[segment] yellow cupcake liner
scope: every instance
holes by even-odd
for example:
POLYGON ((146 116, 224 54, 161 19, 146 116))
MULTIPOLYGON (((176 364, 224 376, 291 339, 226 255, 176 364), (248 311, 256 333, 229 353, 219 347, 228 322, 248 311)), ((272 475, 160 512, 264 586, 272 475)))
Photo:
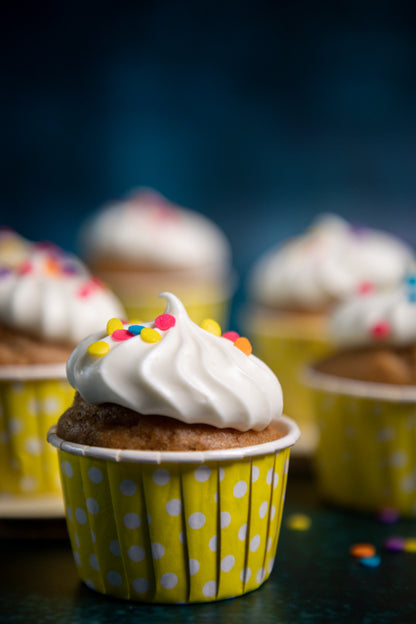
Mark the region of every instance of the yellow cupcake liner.
POLYGON ((313 386, 314 402, 319 430, 319 442, 315 456, 317 479, 321 494, 327 501, 346 507, 369 512, 376 512, 385 507, 392 507, 405 516, 416 516, 416 392, 414 388, 404 387, 392 387, 380 384, 357 382, 309 371, 306 380, 313 386))
POLYGON ((5 496, 34 497, 42 495, 61 495, 61 489, 56 451, 47 444, 46 437, 49 429, 73 400, 74 391, 65 379, 65 365, 50 366, 34 365, 26 366, 0 367, 0 497, 5 496))
POLYGON ((121 598, 154 603, 187 603, 213 601, 234 597, 258 588, 269 576, 273 568, 284 502, 290 449, 299 436, 298 427, 289 419, 285 419, 288 433, 281 439, 271 443, 246 448, 204 452, 162 452, 125 451, 88 447, 63 441, 51 430, 48 439, 58 450, 68 529, 75 561, 80 577, 86 585, 99 592, 121 598))
POLYGON ((283 390, 284 410, 287 415, 296 420, 302 431, 302 440, 295 451, 310 455, 316 446, 317 430, 314 414, 312 395, 311 389, 304 384, 302 380, 303 371, 306 365, 318 360, 331 352, 333 346, 323 333, 312 332, 298 323, 295 329, 284 324, 279 327, 278 321, 269 324, 256 321, 255 323, 246 323, 247 334, 252 342, 255 355, 261 359, 274 371, 280 382, 283 390))

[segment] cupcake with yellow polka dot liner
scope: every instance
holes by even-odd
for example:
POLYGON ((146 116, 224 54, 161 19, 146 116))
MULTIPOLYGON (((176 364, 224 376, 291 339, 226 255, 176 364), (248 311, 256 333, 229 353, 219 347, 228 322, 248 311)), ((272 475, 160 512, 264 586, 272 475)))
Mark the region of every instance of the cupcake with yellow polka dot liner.
POLYGON ((66 361, 76 344, 84 337, 97 329, 109 315, 124 314, 123 307, 113 293, 91 275, 79 259, 50 243, 32 243, 9 231, 6 237, 0 236, 0 515, 27 513, 62 513, 62 498, 56 452, 46 442, 47 431, 73 399, 74 393, 66 378, 66 361))
POLYGON ((305 381, 312 388, 315 412, 320 434, 315 456, 317 479, 323 497, 329 502, 364 512, 377 512, 390 507, 403 516, 416 517, 416 274, 411 272, 401 284, 389 292, 375 292, 353 298, 339 306, 333 314, 330 329, 337 344, 336 351, 308 368, 305 381))
POLYGON ((393 288, 404 276, 414 257, 413 252, 409 246, 391 234, 360 226, 353 226, 339 216, 332 214, 319 215, 305 233, 290 239, 266 251, 255 264, 248 277, 247 294, 249 304, 243 314, 243 327, 259 355, 277 374, 285 391, 285 412, 300 424, 302 431, 302 439, 294 451, 300 454, 310 456, 316 446, 317 432, 314 420, 310 389, 303 384, 301 378, 305 365, 331 352, 335 346, 328 330, 328 322, 332 311, 337 304, 360 292, 375 288, 393 288))
POLYGON ((176 293, 184 303, 191 318, 199 323, 206 317, 214 318, 225 325, 228 318, 230 302, 235 289, 236 276, 232 266, 232 257, 230 244, 222 230, 211 220, 204 215, 171 202, 155 191, 148 189, 140 189, 122 199, 105 204, 85 221, 80 232, 80 244, 81 254, 92 271, 109 285, 120 298, 130 318, 150 320, 163 312, 163 304, 158 298, 159 293, 167 290, 176 293))
POLYGON ((126 599, 157 603, 187 603, 211 601, 239 596, 259 587, 269 577, 274 563, 283 508, 290 449, 300 435, 297 425, 282 414, 282 392, 278 379, 266 365, 252 354, 249 340, 233 332, 222 333, 218 322, 208 318, 198 325, 190 319, 181 301, 171 293, 161 294, 167 301, 166 311, 150 322, 126 324, 111 318, 106 329, 83 340, 68 359, 67 377, 77 392, 73 406, 64 413, 47 438, 58 449, 68 528, 78 573, 87 586, 99 592, 126 599))

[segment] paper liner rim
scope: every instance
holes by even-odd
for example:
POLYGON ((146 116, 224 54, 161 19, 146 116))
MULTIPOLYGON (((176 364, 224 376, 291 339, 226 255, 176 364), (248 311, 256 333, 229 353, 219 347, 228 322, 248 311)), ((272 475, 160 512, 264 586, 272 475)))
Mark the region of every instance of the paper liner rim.
POLYGON ((58 449, 75 455, 120 462, 159 464, 164 463, 204 463, 210 461, 232 461, 260 455, 266 455, 293 446, 299 438, 301 433, 297 424, 291 419, 282 415, 279 420, 283 421, 287 427, 287 433, 282 437, 269 442, 257 445, 227 449, 221 449, 206 451, 150 451, 117 449, 91 446, 65 441, 56 434, 56 425, 49 430, 47 437, 48 442, 58 449))
POLYGON ((363 381, 341 377, 318 371, 311 367, 305 367, 302 377, 305 384, 314 389, 324 390, 328 392, 362 398, 378 399, 383 399, 394 402, 407 403, 411 403, 416 402, 416 386, 397 385, 382 383, 363 381))
POLYGON ((55 379, 60 380, 66 380, 66 363, 58 364, 42 364, 20 365, 12 365, 0 366, 0 381, 14 381, 37 380, 55 379))

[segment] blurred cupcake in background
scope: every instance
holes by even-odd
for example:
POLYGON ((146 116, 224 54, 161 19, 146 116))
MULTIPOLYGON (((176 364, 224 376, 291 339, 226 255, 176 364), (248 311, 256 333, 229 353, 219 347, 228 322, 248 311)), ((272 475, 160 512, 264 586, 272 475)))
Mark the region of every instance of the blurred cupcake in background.
POLYGON ((410 273, 401 285, 388 292, 375 292, 353 298, 336 308, 330 323, 330 331, 337 348, 335 352, 315 363, 307 370, 306 381, 312 387, 316 420, 319 426, 320 435, 315 459, 319 487, 324 498, 333 503, 367 512, 378 512, 387 506, 404 515, 416 517, 416 273, 410 273))
POLYGON ((157 298, 161 291, 170 290, 176 292, 183 301, 191 317, 198 323, 207 317, 217 318, 223 324, 227 322, 229 303, 234 290, 235 277, 232 270, 230 245, 224 234, 216 224, 203 215, 172 203, 153 190, 143 189, 120 200, 106 204, 87 220, 81 230, 80 241, 82 256, 93 272, 109 284, 122 301, 130 318, 135 317, 146 321, 163 312, 163 305, 157 298))
POLYGON ((300 452, 309 452, 316 445, 316 429, 313 419, 310 398, 310 390, 301 383, 301 373, 305 364, 329 353, 334 346, 328 332, 328 317, 335 305, 358 292, 364 292, 377 288, 392 288, 402 279, 414 257, 411 248, 392 234, 360 226, 353 226, 337 215, 325 214, 320 216, 306 232, 267 251, 259 259, 249 275, 247 291, 250 304, 244 318, 245 331, 252 339, 259 356, 266 361, 279 376, 285 392, 285 412, 297 420, 303 430, 302 443, 297 447, 300 452))
POLYGON ((9 230, 0 233, 0 500, 3 505, 11 496, 14 500, 26 497, 37 498, 44 495, 61 495, 56 455, 46 443, 46 432, 64 408, 71 403, 74 393, 66 380, 65 363, 74 346, 80 339, 93 332, 112 316, 125 316, 122 305, 111 291, 91 275, 79 259, 50 243, 31 243, 9 230))

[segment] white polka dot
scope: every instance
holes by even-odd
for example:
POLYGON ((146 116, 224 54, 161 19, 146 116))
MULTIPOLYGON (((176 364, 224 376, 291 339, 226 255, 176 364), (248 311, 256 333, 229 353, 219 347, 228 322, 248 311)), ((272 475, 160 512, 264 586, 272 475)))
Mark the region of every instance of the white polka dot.
POLYGON ((19 480, 19 485, 21 490, 25 492, 31 492, 36 489, 37 482, 35 478, 31 476, 26 475, 19 480))
POLYGON ((264 501, 261 505, 259 511, 259 515, 262 519, 266 516, 268 508, 268 504, 267 501, 264 501))
POLYGON ((91 530, 91 536, 92 542, 94 545, 96 541, 96 537, 95 534, 93 530, 91 530))
POLYGON ((289 466, 289 459, 286 459, 285 463, 284 468, 283 474, 286 475, 288 474, 289 466))
POLYGON ((152 543, 151 546, 152 554, 152 558, 154 559, 158 559, 162 558, 165 552, 165 549, 163 545, 159 543, 152 543))
POLYGON ((256 552, 259 547, 260 543, 260 537, 261 536, 257 535, 253 537, 250 543, 250 551, 252 552, 256 552))
POLYGON ((217 535, 214 535, 209 541, 209 548, 212 552, 216 552, 217 551, 217 547, 218 541, 217 535))
POLYGON ((178 579, 176 575, 172 573, 167 573, 163 574, 160 580, 160 584, 166 589, 170 589, 174 588, 177 584, 178 583, 178 579))
POLYGON ((240 528, 238 533, 238 537, 240 541, 245 541, 247 534, 247 524, 243 524, 240 528))
POLYGON ((267 543, 267 552, 269 552, 272 546, 272 539, 269 537, 268 536, 267 543))
POLYGON ((128 554, 129 558, 133 561, 138 562, 143 560, 145 556, 145 549, 138 545, 132 545, 128 550, 128 554))
POLYGON ((394 439, 396 435, 395 429, 392 427, 386 427, 384 428, 379 430, 376 435, 376 439, 379 441, 390 441, 394 439))
POLYGON ((273 479, 273 488, 275 489, 277 486, 279 482, 279 474, 276 472, 274 472, 273 479))
POLYGON ((119 544, 118 540, 112 540, 110 544, 110 549, 111 553, 115 556, 121 556, 120 544, 119 544))
POLYGON ((179 535, 179 539, 180 543, 184 544, 185 542, 185 534, 182 530, 179 535))
POLYGON ((73 469, 71 464, 69 461, 65 461, 64 463, 63 461, 63 472, 68 476, 66 477, 72 478, 73 474, 73 469))
POLYGON ((400 486, 403 491, 409 493, 414 491, 416 483, 415 478, 413 475, 408 475, 404 477, 403 477, 400 483, 400 486))
POLYGON ((90 579, 86 579, 85 582, 86 585, 91 589, 95 590, 95 586, 92 580, 90 579))
POLYGON ((92 514, 97 514, 99 510, 99 506, 98 502, 94 499, 92 498, 88 498, 86 501, 87 510, 92 514))
POLYGON ((198 560, 194 559, 189 559, 189 572, 191 576, 195 575, 199 571, 200 567, 200 564, 198 560))
POLYGON ((256 579, 257 583, 262 583, 264 579, 265 573, 264 569, 262 568, 261 567, 256 576, 256 579))
POLYGON ((140 517, 136 513, 132 512, 130 512, 125 515, 123 520, 126 527, 130 529, 135 529, 139 527, 141 523, 140 517))
POLYGON ((251 576, 251 570, 248 568, 243 568, 242 573, 241 571, 240 578, 243 583, 244 583, 248 582, 251 576))
POLYGON ((148 580, 144 578, 136 578, 133 582, 132 584, 133 588, 136 593, 143 594, 147 592, 150 586, 150 585, 148 580))
POLYGON ((200 466, 194 471, 194 475, 195 479, 199 482, 206 482, 209 478, 211 474, 211 470, 209 466, 203 465, 201 466, 200 466))
POLYGON ((273 558, 269 561, 268 568, 268 573, 271 574, 274 564, 275 559, 273 558))
POLYGON ((127 480, 123 480, 120 484, 120 490, 123 495, 127 496, 131 496, 135 494, 137 489, 136 483, 134 481, 126 479, 127 480))
POLYGON ((159 469, 154 472, 152 477, 155 484, 162 486, 168 483, 170 479, 170 475, 168 471, 164 469, 159 469))
POLYGON ((227 555, 229 556, 224 557, 221 562, 221 569, 223 572, 227 572, 231 570, 234 566, 235 562, 235 557, 231 555, 227 555))
POLYGON ((251 479, 253 483, 256 482, 260 474, 260 471, 258 467, 257 466, 253 466, 252 469, 252 475, 251 479))
POLYGON ((75 562, 78 566, 81 566, 81 562, 80 555, 78 551, 73 551, 73 555, 75 562))
POLYGON ((36 456, 40 455, 42 451, 42 447, 43 445, 41 440, 37 437, 33 436, 26 439, 25 444, 25 449, 29 455, 36 456))
POLYGON ((166 505, 166 509, 167 513, 171 516, 179 516, 182 510, 182 504, 180 499, 172 499, 168 501, 166 505))
POLYGON ((88 475, 90 480, 94 483, 97 484, 101 482, 103 478, 103 476, 101 470, 95 467, 91 467, 88 471, 88 475))
POLYGON ((59 410, 60 406, 58 401, 55 397, 51 396, 46 398, 42 402, 43 411, 48 414, 53 414, 57 412, 59 410))
POLYGON ((193 529, 199 529, 203 527, 206 521, 205 515, 200 512, 195 512, 190 515, 188 520, 189 526, 193 529))
POLYGON ((74 540, 77 547, 78 549, 80 546, 80 542, 79 537, 77 533, 75 533, 74 536, 74 540))
POLYGON ((216 491, 214 495, 214 499, 215 503, 219 504, 218 503, 218 491, 216 491))
POLYGON ((225 472, 223 468, 221 466, 219 469, 219 479, 220 483, 224 478, 225 476, 225 472))
POLYGON ((233 493, 236 498, 241 498, 246 494, 247 490, 248 487, 246 482, 244 481, 240 481, 234 486, 233 493))
POLYGON ((221 512, 220 517, 220 524, 221 528, 225 528, 229 526, 231 522, 231 515, 229 512, 223 511, 225 512, 221 512))
POLYGON ((270 468, 267 473, 266 479, 266 483, 269 485, 273 484, 272 483, 273 477, 273 472, 274 472, 273 468, 270 468))
POLYGON ((399 450, 395 452, 390 456, 390 462, 392 466, 399 468, 399 467, 403 467, 407 462, 407 455, 404 451, 399 450))
POLYGON ((91 554, 89 558, 89 561, 92 568, 96 570, 99 570, 99 566, 97 558, 95 554, 91 554))
POLYGON ((14 393, 19 393, 23 392, 24 386, 22 382, 18 381, 14 382, 13 382, 11 387, 12 387, 14 393))
POLYGON ((118 572, 114 571, 109 571, 107 574, 107 580, 111 586, 118 587, 122 584, 122 578, 120 574, 118 572))
POLYGON ((216 595, 217 587, 217 583, 214 581, 209 581, 203 586, 202 591, 203 595, 208 598, 212 598, 216 595))
POLYGON ((39 407, 37 399, 33 397, 27 401, 26 406, 27 412, 32 416, 37 416, 39 411, 39 407))
POLYGON ((15 418, 11 418, 9 421, 8 426, 8 430, 10 435, 16 435, 20 433, 23 429, 23 427, 22 423, 19 419, 15 418))
POLYGON ((87 518, 86 514, 84 510, 80 508, 77 508, 75 512, 75 517, 78 523, 82 525, 86 523, 87 522, 87 518))
POLYGON ((67 517, 72 523, 73 518, 72 514, 72 510, 71 506, 68 505, 67 508, 67 517))
POLYGON ((271 520, 273 520, 275 516, 276 510, 276 508, 273 504, 271 508, 271 512, 270 516, 271 520))

